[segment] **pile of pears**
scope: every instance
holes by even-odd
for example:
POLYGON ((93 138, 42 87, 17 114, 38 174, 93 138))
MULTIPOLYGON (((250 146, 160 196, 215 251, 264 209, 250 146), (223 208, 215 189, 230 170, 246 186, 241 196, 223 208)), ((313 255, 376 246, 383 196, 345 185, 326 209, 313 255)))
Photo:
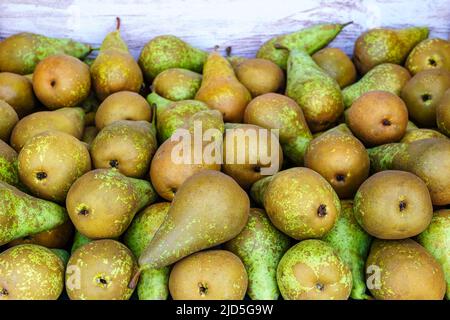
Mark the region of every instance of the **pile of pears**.
MULTIPOLYGON (((121 300, 223 300, 390 299, 450 299, 450 41, 430 38, 426 26, 401 29, 380 28, 368 30, 357 38, 351 58, 340 49, 328 46, 343 30, 352 29, 351 23, 318 24, 270 39, 261 45, 254 58, 232 55, 232 47, 207 51, 196 48, 173 35, 160 35, 148 41, 137 60, 131 55, 121 33, 120 18, 98 49, 76 41, 23 32, 0 41, 0 300, 32 299, 121 300), (221 161, 174 161, 180 131, 195 134, 197 123, 214 133, 209 138, 220 147, 215 151, 221 161), (269 140, 240 145, 229 136, 277 129, 269 140), (231 147, 245 160, 240 164, 227 158, 224 152, 231 147), (268 163, 260 152, 270 150, 276 154, 268 163)), ((209 146, 202 138, 188 141, 187 151, 206 150, 209 146)))

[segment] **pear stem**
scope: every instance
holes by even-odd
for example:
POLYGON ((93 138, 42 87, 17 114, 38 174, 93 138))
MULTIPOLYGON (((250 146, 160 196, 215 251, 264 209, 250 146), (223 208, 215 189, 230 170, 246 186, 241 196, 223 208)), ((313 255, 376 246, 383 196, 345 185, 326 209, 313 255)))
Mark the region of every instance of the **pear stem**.
POLYGON ((138 270, 134 275, 128 285, 128 288, 131 289, 135 289, 139 280, 140 276, 142 271, 140 270, 138 270))
POLYGON ((121 19, 118 17, 116 17, 116 29, 117 31, 120 30, 121 23, 121 19))
POLYGON ((229 46, 228 47, 227 46, 225 50, 227 57, 230 57, 232 52, 232 48, 233 47, 229 46))
POLYGON ((353 24, 353 21, 349 21, 349 22, 342 24, 342 28, 343 28, 351 24, 353 24))

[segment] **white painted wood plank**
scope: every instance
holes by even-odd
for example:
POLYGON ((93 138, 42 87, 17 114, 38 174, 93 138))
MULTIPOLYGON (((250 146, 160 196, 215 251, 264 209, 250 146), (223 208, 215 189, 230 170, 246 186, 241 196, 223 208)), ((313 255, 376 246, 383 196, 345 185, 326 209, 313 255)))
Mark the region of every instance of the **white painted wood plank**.
POLYGON ((154 36, 165 34, 173 34, 202 49, 210 49, 218 44, 222 49, 232 45, 234 54, 253 56, 260 45, 269 38, 275 35, 287 33, 318 22, 341 22, 354 21, 354 24, 345 29, 332 45, 343 49, 350 54, 355 40, 360 33, 369 28, 383 26, 399 28, 414 25, 426 25, 431 27, 431 37, 441 37, 447 39, 450 31, 450 0, 419 1, 397 0, 361 0, 357 1, 343 0, 338 1, 312 0, 301 1, 295 0, 249 0, 243 1, 231 0, 227 1, 221 0, 106 0, 102 1, 86 0, 62 0, 58 1, 42 0, 0 0, 0 39, 21 31, 30 31, 57 37, 69 37, 98 46, 107 32, 114 29, 116 15, 122 18, 122 33, 133 54, 137 57, 143 45, 154 36))

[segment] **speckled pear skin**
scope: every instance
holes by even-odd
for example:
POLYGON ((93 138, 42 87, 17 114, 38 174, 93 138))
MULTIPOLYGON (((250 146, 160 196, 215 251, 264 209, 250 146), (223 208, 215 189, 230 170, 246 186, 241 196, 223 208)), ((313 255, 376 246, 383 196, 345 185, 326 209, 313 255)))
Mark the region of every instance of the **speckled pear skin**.
POLYGON ((250 204, 248 196, 231 177, 217 171, 204 170, 187 179, 177 192, 164 222, 159 229, 140 257, 139 262, 141 269, 152 268, 160 268, 171 264, 192 253, 218 245, 232 239, 240 233, 247 223, 250 204))
POLYGON ((398 30, 383 28, 378 28, 369 30, 362 34, 356 41, 354 49, 354 59, 356 67, 361 74, 365 74, 374 67, 383 63, 390 63, 402 65, 410 52, 417 44, 428 37, 429 31, 428 27, 413 27, 398 30))
POLYGON ((450 137, 450 89, 448 89, 444 94, 439 104, 437 105, 436 110, 436 120, 439 131, 446 135, 448 137, 450 137))
POLYGON ((143 83, 143 77, 142 72, 137 63, 129 52, 126 44, 122 38, 119 31, 120 23, 119 19, 117 29, 106 36, 100 48, 99 54, 90 68, 94 88, 98 99, 102 101, 108 96, 119 91, 126 91, 139 92, 143 83))
POLYGON ((213 51, 209 55, 204 65, 203 72, 203 78, 201 86, 194 99, 202 101, 207 104, 210 108, 218 110, 222 113, 225 122, 242 122, 242 120, 245 108, 252 98, 250 93, 246 87, 239 82, 231 65, 226 58, 221 56, 217 51, 213 51))
POLYGON ((128 285, 137 269, 136 261, 131 251, 124 245, 118 241, 107 239, 90 242, 76 250, 72 255, 67 265, 66 278, 66 290, 68 295, 71 300, 128 300, 131 296, 134 290, 129 288, 128 285), (78 279, 75 278, 79 275, 78 279))
POLYGON ((64 288, 64 264, 60 257, 55 254, 51 250, 41 246, 32 244, 26 244, 13 247, 5 251, 0 254, 0 300, 57 300, 64 288))
POLYGON ((276 64, 282 69, 286 70, 289 53, 286 49, 278 49, 274 46, 281 41, 290 47, 304 48, 308 54, 312 54, 323 48, 329 43, 340 33, 342 29, 350 23, 344 24, 317 24, 307 28, 305 28, 293 33, 279 36, 273 38, 264 43, 257 52, 257 58, 261 58, 270 60, 276 64))
POLYGON ((276 280, 276 272, 278 264, 284 254, 290 246, 290 238, 285 235, 275 228, 268 218, 263 209, 251 208, 249 212, 249 219, 247 224, 239 235, 225 244, 225 249, 230 251, 237 255, 243 262, 247 272, 249 280, 247 293, 252 300, 277 300, 280 294, 276 280))
POLYGON ((280 291, 285 300, 298 300, 319 299, 342 300, 348 299, 352 286, 352 274, 349 268, 339 257, 337 253, 332 246, 325 242, 320 240, 306 240, 298 243, 289 249, 282 258, 278 266, 277 273, 277 279, 280 291), (295 268, 300 266, 303 271, 301 275, 295 268))
POLYGON ((384 170, 401 170, 410 172, 421 178, 426 184, 430 193, 433 205, 445 205, 450 204, 450 143, 449 139, 435 138, 419 140, 409 143, 394 143, 382 145, 368 150, 372 171, 376 172, 384 170))
POLYGON ((410 53, 405 63, 405 67, 414 75, 424 70, 438 68, 443 68, 450 72, 450 42, 446 40, 438 38, 428 39, 424 40, 414 47, 414 48, 410 53))
POLYGON ((365 271, 364 266, 370 247, 372 237, 361 228, 355 218, 353 212, 353 200, 342 200, 341 205, 342 209, 341 214, 332 230, 325 235, 322 240, 330 244, 335 250, 344 263, 346 263, 352 272, 353 284, 351 294, 351 298, 360 300, 370 298, 366 293, 365 271))
POLYGON ((438 131, 431 129, 422 128, 418 129, 407 130, 400 142, 405 143, 410 143, 417 140, 420 140, 432 138, 447 138, 446 136, 438 131))
POLYGON ((202 75, 198 73, 186 69, 178 68, 171 68, 160 73, 154 80, 152 84, 152 89, 157 93, 169 100, 176 101, 194 99, 197 92, 200 87, 202 80, 202 75))
POLYGON ((68 218, 66 209, 52 202, 33 197, 23 192, 12 186, 0 181, 0 246, 13 240, 52 229, 66 222, 68 218))
POLYGON ((17 187, 21 185, 19 178, 18 169, 18 159, 17 161, 18 156, 17 152, 13 149, 6 143, 0 139, 0 180, 6 183, 17 187))
POLYGON ((181 68, 191 70, 195 72, 201 73, 203 66, 208 54, 204 51, 193 47, 184 41, 177 37, 172 35, 162 35, 154 38, 147 43, 142 50, 138 61, 141 68, 147 81, 151 82, 159 73, 171 68, 181 68))
POLYGON ((404 85, 409 81, 411 77, 407 69, 398 65, 389 63, 385 63, 377 66, 372 69, 367 73, 357 82, 343 89, 342 94, 345 108, 349 108, 355 100, 365 93, 371 91, 375 91, 377 90, 390 92, 399 96, 404 85))
POLYGON ((93 239, 116 238, 123 234, 130 224, 136 213, 145 206, 155 201, 157 196, 150 182, 143 180, 127 177, 122 174, 116 169, 99 169, 93 170, 85 174, 73 183, 67 195, 66 205, 69 215, 77 230, 89 238, 93 239))
POLYGON ((308 125, 312 132, 321 131, 328 128, 338 120, 344 110, 341 91, 338 83, 317 65, 311 57, 305 50, 294 47, 289 47, 283 42, 279 43, 290 50, 287 68, 287 78, 286 95, 296 101, 303 111, 308 125))
POLYGON ((93 240, 85 236, 78 231, 75 231, 75 235, 74 236, 72 245, 71 250, 71 254, 73 254, 77 249, 86 244, 93 241, 93 240))
POLYGON ((37 104, 37 100, 33 91, 32 82, 29 78, 14 73, 6 72, 0 72, 0 99, 3 100, 11 106, 17 113, 20 119, 21 118, 33 111, 37 104))
MULTIPOLYGON (((123 238, 124 242, 137 258, 139 257, 145 249, 147 245, 152 239, 159 228, 164 221, 170 208, 170 202, 162 202, 151 205, 138 213, 123 238)), ((138 296, 140 300, 167 300, 169 293, 168 284, 170 271, 170 267, 164 267, 160 269, 147 269, 142 271, 137 287, 138 296)))
POLYGON ((29 74, 33 73, 35 67, 40 61, 49 56, 57 54, 67 54, 82 59, 88 55, 92 50, 91 46, 68 39, 51 38, 38 34, 24 32, 12 36, 0 42, 0 71, 3 72, 5 71, 23 75, 29 74))

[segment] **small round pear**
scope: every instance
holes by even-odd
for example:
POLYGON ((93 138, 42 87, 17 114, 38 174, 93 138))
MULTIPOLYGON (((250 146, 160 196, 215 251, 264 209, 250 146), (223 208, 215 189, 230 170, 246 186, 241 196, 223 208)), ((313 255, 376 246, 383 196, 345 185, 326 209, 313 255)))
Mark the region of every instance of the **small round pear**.
POLYGON ((32 84, 30 80, 24 76, 8 72, 0 72, 0 100, 3 100, 9 104, 17 113, 20 118, 28 114, 33 110, 36 105, 36 98, 34 93, 32 84))
POLYGON ((152 91, 169 100, 174 101, 187 100, 194 99, 195 95, 200 87, 202 80, 202 75, 186 69, 178 68, 170 68, 157 75, 152 84, 152 91))
POLYGON ((14 127, 19 120, 19 118, 15 110, 8 103, 3 100, 0 100, 0 139, 4 141, 8 142, 9 139, 12 131, 14 127))
POLYGON ((412 75, 414 75, 424 70, 443 68, 450 72, 450 42, 446 40, 438 38, 424 40, 414 47, 407 59, 405 65, 412 75))

